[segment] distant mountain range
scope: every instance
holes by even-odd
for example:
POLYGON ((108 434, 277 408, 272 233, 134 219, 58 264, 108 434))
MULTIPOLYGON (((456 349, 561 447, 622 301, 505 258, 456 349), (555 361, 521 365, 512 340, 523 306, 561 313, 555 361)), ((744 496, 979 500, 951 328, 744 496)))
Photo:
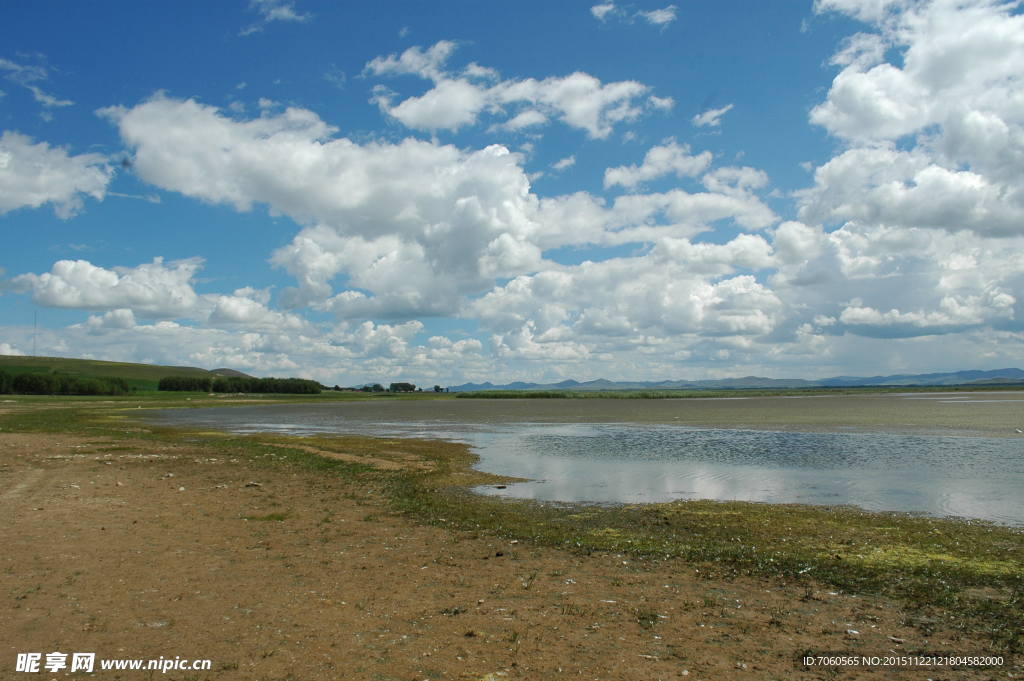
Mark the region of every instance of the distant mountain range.
POLYGON ((954 372, 921 374, 906 374, 866 377, 841 376, 816 380, 794 379, 779 379, 751 376, 738 378, 691 381, 674 380, 656 381, 614 381, 599 379, 583 382, 569 380, 547 384, 517 382, 501 385, 489 383, 469 383, 449 387, 450 392, 461 392, 487 390, 567 390, 590 391, 625 390, 672 390, 789 388, 888 386, 935 386, 1024 384, 1024 370, 1016 368, 993 370, 967 370, 954 372))

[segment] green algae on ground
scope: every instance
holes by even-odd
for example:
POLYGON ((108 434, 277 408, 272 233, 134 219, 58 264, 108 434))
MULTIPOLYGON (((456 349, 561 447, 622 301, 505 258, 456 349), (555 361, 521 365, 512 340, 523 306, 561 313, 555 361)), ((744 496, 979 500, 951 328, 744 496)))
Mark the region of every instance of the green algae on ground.
POLYGON ((852 563, 888 569, 904 570, 939 567, 962 572, 966 574, 985 575, 996 577, 1012 577, 1021 573, 1022 566, 1019 561, 996 560, 979 558, 973 554, 969 556, 959 556, 943 552, 929 552, 910 546, 897 544, 876 547, 865 553, 856 553, 844 552, 845 547, 837 547, 834 552, 825 552, 821 557, 831 557, 838 556, 852 563))

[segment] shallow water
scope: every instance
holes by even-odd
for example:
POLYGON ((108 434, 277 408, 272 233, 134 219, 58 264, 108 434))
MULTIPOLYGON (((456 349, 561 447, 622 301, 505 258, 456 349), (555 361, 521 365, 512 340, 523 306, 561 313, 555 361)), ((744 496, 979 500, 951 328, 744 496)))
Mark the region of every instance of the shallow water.
POLYGON ((237 432, 342 433, 453 439, 469 443, 480 457, 477 468, 492 473, 530 479, 526 482, 477 488, 484 494, 552 501, 628 503, 704 499, 857 506, 863 508, 984 519, 1003 524, 1024 526, 1024 438, 1008 427, 1024 403, 1018 396, 969 395, 925 396, 917 394, 864 403, 862 396, 828 398, 823 411, 822 400, 790 400, 768 397, 695 406, 694 400, 561 400, 372 402, 192 409, 161 412, 158 418, 164 422, 213 427, 237 432), (707 422, 749 419, 759 414, 765 428, 721 428, 707 422), (972 415, 937 419, 930 411, 954 408, 950 403, 972 403, 972 415), (828 410, 837 413, 833 423, 821 418, 828 410), (606 420, 610 413, 626 417, 620 421, 606 420), (791 419, 778 422, 789 411, 791 419))

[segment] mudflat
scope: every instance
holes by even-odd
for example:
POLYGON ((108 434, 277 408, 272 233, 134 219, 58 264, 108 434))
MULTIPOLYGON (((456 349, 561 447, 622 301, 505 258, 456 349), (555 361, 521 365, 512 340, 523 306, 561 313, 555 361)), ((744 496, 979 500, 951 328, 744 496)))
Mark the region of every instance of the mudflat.
MULTIPOLYGON (((433 420, 466 423, 662 423, 706 427, 827 432, 887 432, 1022 438, 1017 429, 1024 429, 1024 391, 1008 391, 935 393, 937 392, 738 397, 734 398, 629 399, 467 399, 403 401, 372 400, 272 407, 293 414, 308 413, 362 422, 402 422, 433 420)), ((182 410, 168 415, 169 420, 192 424, 209 412, 208 423, 230 424, 260 413, 265 407, 238 407, 225 410, 182 410)))

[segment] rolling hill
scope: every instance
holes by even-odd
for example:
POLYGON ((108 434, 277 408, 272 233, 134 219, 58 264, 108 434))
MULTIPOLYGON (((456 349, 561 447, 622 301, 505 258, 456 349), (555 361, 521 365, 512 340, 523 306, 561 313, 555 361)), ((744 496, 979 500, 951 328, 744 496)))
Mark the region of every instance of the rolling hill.
POLYGON ((123 378, 133 387, 143 390, 155 390, 159 379, 168 376, 212 377, 217 376, 251 377, 247 374, 231 369, 223 368, 211 370, 194 367, 172 366, 104 361, 100 360, 45 357, 0 355, 0 369, 14 375, 22 373, 59 373, 79 377, 116 377, 123 378))

